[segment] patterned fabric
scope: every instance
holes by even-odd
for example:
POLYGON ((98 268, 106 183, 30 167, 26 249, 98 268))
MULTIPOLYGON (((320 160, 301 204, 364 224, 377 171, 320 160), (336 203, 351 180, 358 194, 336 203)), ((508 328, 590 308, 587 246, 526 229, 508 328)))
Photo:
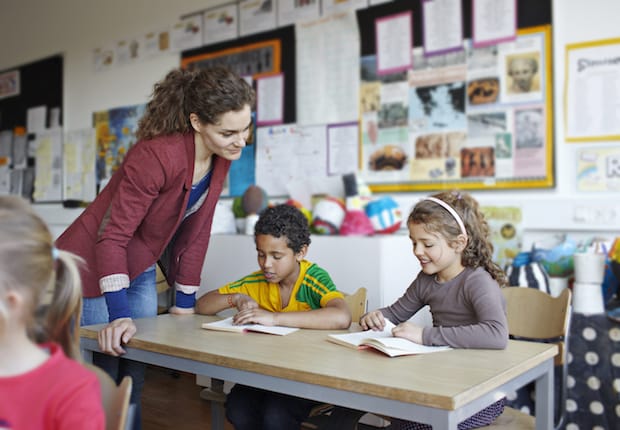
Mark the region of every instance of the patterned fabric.
POLYGON ((305 311, 324 307, 326 303, 335 298, 344 298, 343 294, 337 290, 329 275, 325 270, 313 263, 303 260, 300 264, 300 273, 292 292, 290 300, 286 307, 282 306, 278 284, 271 283, 266 280, 262 271, 257 271, 238 280, 221 287, 218 291, 222 294, 240 293, 250 296, 263 308, 272 312, 282 312, 305 311))
MULTIPOLYGON (((460 423, 458 425, 458 430, 464 430, 473 429, 489 425, 500 415, 503 413, 505 403, 505 399, 501 399, 460 423)), ((395 430, 431 430, 432 426, 416 422, 410 422, 393 419, 391 428, 395 430)))

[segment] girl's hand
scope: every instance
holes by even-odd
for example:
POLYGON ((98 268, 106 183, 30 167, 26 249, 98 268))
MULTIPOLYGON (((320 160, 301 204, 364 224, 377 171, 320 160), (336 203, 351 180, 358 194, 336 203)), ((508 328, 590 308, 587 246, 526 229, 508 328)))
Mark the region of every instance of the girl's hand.
POLYGON ((419 344, 423 344, 423 327, 413 324, 409 322, 403 322, 392 329, 392 334, 396 337, 404 338, 419 344))
POLYGON ((277 325, 275 316, 276 314, 266 310, 257 307, 243 310, 239 312, 233 316, 233 323, 237 325, 249 324, 251 323, 255 324, 259 324, 267 326, 272 326, 277 325))
POLYGON ((126 344, 135 334, 137 330, 135 324, 131 318, 120 318, 111 322, 98 333, 98 341, 101 352, 114 356, 120 356, 126 352, 122 346, 122 344, 126 344))
POLYGON ((362 316, 360 320, 360 324, 363 329, 367 330, 371 329, 377 331, 382 331, 385 326, 385 320, 383 314, 379 310, 375 310, 367 313, 362 316))

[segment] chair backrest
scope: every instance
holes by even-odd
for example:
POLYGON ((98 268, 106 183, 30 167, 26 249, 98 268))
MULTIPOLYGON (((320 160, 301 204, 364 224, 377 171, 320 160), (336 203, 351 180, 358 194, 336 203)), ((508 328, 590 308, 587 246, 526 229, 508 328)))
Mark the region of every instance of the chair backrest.
POLYGON ((359 287, 354 293, 350 294, 345 294, 344 299, 348 306, 352 316, 352 322, 359 322, 362 315, 366 312, 367 304, 367 289, 363 287, 359 287))
POLYGON ((131 419, 129 418, 130 400, 132 385, 132 380, 130 376, 125 376, 118 386, 111 377, 102 369, 94 365, 86 364, 86 366, 96 374, 99 380, 101 389, 101 394, 106 420, 106 430, 124 430, 129 427, 131 419))
POLYGON ((561 380, 556 382, 560 387, 559 406, 559 416, 555 420, 555 428, 559 427, 563 419, 566 402, 568 370, 567 356, 570 331, 571 303, 571 293, 570 289, 564 289, 558 297, 554 297, 537 289, 524 287, 507 287, 502 289, 507 305, 507 316, 510 336, 517 339, 536 341, 544 341, 557 344, 559 348, 559 352, 555 359, 555 366, 561 366, 561 380))

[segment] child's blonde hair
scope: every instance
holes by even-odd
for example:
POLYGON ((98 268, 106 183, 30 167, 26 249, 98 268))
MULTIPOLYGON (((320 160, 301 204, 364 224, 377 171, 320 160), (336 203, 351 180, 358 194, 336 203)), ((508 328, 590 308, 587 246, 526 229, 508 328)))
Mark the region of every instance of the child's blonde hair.
MULTIPOLYGON (((80 322, 82 301, 81 281, 77 264, 81 259, 71 253, 57 250, 54 246, 52 236, 46 224, 25 200, 12 196, 0 196, 0 293, 16 290, 26 299, 29 307, 24 314, 24 324, 33 340, 37 342, 50 341, 59 343, 67 356, 80 360, 78 331, 80 322), (49 304, 44 303, 45 294, 50 292, 52 297, 49 304)), ((6 329, 6 323, 9 313, 6 303, 0 301, 0 332, 6 329)))
MULTIPOLYGON (((470 194, 459 191, 448 191, 431 195, 435 199, 439 199, 453 209, 460 218, 466 231, 467 244, 462 254, 461 261, 463 266, 472 268, 483 267, 497 281, 500 286, 504 286, 509 283, 503 270, 492 260, 493 254, 493 246, 490 240, 490 228, 483 214, 480 210, 478 202, 470 194)), ((408 224, 417 224, 424 225, 425 231, 441 234, 451 246, 456 246, 456 242, 459 235, 463 234, 457 218, 443 206, 432 200, 422 199, 414 207, 408 218, 408 224)))

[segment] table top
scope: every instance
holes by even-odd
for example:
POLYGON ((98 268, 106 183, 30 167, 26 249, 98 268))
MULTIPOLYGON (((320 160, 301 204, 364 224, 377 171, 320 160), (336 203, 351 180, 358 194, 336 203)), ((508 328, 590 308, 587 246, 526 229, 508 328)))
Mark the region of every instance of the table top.
MULTIPOLYGON (((166 314, 152 318, 136 319, 137 333, 127 345, 127 347, 290 380, 447 410, 455 410, 484 394, 499 388, 505 383, 556 355, 558 346, 553 345, 510 340, 506 350, 458 349, 421 355, 391 358, 373 349, 356 350, 327 341, 327 335, 333 333, 345 333, 347 330, 314 330, 302 329, 284 336, 249 332, 245 333, 222 332, 202 329, 201 323, 213 321, 218 317, 199 315, 172 315, 166 314)), ((81 337, 94 340, 103 324, 81 327, 81 337)))

